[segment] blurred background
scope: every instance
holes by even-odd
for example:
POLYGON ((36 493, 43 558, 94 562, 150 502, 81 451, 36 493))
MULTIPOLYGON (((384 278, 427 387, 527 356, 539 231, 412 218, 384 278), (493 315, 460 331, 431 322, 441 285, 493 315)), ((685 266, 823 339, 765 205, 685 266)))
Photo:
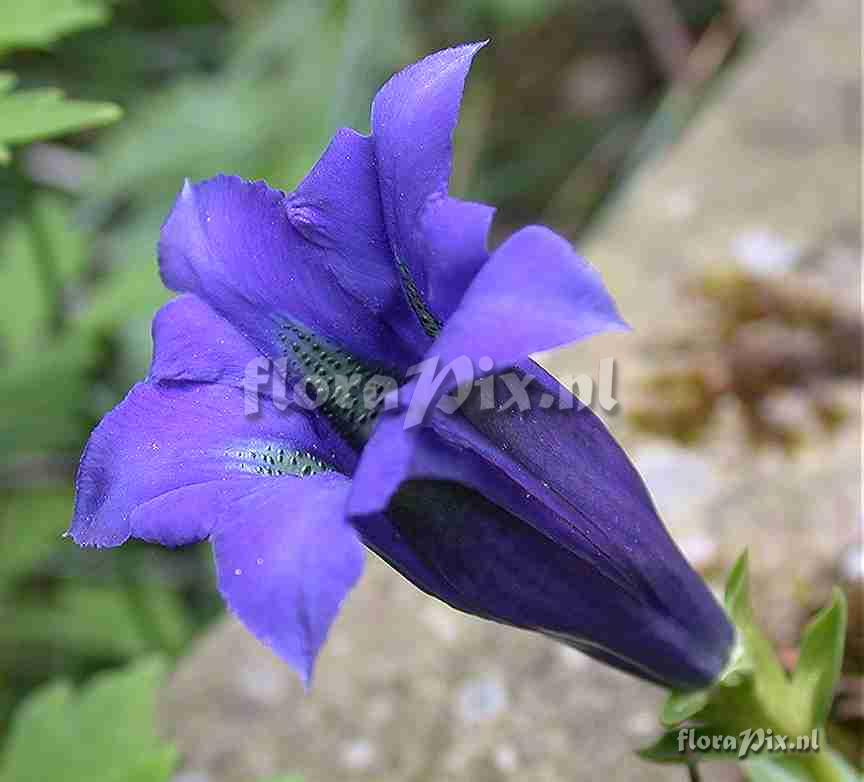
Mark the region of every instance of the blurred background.
MULTIPOLYGON (((862 580, 859 497, 860 457, 854 444, 858 425, 861 323, 857 293, 860 253, 857 211, 859 79, 825 36, 770 73, 777 83, 752 87, 750 111, 768 122, 737 128, 762 140, 771 136, 770 118, 787 118, 791 132, 765 143, 793 158, 824 142, 807 137, 807 122, 826 128, 837 111, 842 154, 819 157, 815 179, 798 169, 782 179, 770 154, 756 160, 772 211, 737 227, 721 222, 739 196, 722 184, 723 160, 712 161, 707 143, 689 157, 690 186, 652 190, 645 184, 706 117, 718 116, 718 138, 748 110, 741 100, 724 109, 729 84, 807 10, 807 3, 760 0, 157 0, 48 0, 30 5, 0 0, 0 158, 0 290, 0 739, 8 746, 4 781, 49 778, 9 770, 25 729, 9 727, 55 681, 85 684, 100 672, 125 668, 143 705, 127 719, 147 721, 158 677, 149 661, 156 654, 168 664, 214 653, 208 628, 222 616, 207 546, 172 551, 135 544, 109 552, 82 551, 60 538, 70 516, 74 470, 88 432, 149 366, 151 316, 168 295, 158 280, 154 252, 160 226, 184 177, 203 178, 224 170, 291 190, 340 125, 367 131, 369 100, 390 74, 428 52, 464 41, 492 38, 472 70, 458 134, 453 192, 497 205, 496 237, 528 222, 544 222, 584 245, 616 294, 635 303, 661 277, 666 288, 634 321, 644 338, 623 382, 623 405, 610 423, 628 444, 695 564, 709 576, 721 572, 739 547, 786 528, 785 506, 769 507, 759 519, 734 509, 739 498, 782 475, 820 501, 775 559, 778 570, 795 558, 813 562, 805 577, 785 578, 769 625, 792 660, 798 631, 829 584, 841 580, 855 597, 862 580), (842 479, 808 472, 810 483, 789 479, 814 452, 851 454, 842 479), (715 497, 732 521, 676 522, 698 492, 715 497), (717 489, 718 461, 733 475, 751 461, 772 476, 754 487, 717 489), (826 114, 823 91, 785 99, 781 88, 813 72, 839 92, 826 114), (798 204, 803 209, 844 214, 824 229, 773 208, 798 204), (826 543, 810 545, 811 519, 839 514, 826 543), (672 259, 656 242, 677 232, 695 242, 672 259), (665 218, 640 212, 624 195, 638 189, 665 218), (707 259, 703 228, 717 239, 707 259), (810 187, 814 200, 803 203, 797 191, 810 187)), ((230 782, 295 771, 308 782, 338 779, 560 779, 526 772, 518 737, 501 745, 490 726, 491 758, 442 771, 405 770, 403 761, 352 735, 358 730, 331 712, 359 708, 344 691, 318 713, 317 730, 345 751, 326 774, 313 759, 256 748, 247 759, 207 755, 205 718, 174 699, 159 729, 178 741, 186 782, 230 782)), ((851 757, 860 739, 862 649, 853 647, 833 729, 851 757)), ((467 709, 493 710, 498 697, 518 712, 512 689, 491 686, 486 672, 476 681, 459 675, 450 695, 467 709)), ((812 5, 839 30, 858 29, 856 3, 820 1, 812 5)), ((262 689, 263 708, 289 713, 266 660, 266 673, 243 686, 262 689)), ((424 625, 439 656, 447 654, 448 620, 437 614, 424 625)), ((378 592, 357 601, 356 632, 368 633, 378 592)), ((601 730, 615 735, 623 703, 617 678, 609 685, 618 703, 601 730)), ((109 776, 113 781, 171 779, 168 760, 149 776, 109 776)), ((614 755, 608 762, 628 780, 642 766, 614 755)), ((194 678, 206 665, 187 667, 200 700, 215 680, 194 678)), ((573 736, 559 754, 581 755, 586 739, 573 736)), ((574 364, 569 352, 548 361, 560 375, 574 364)), ((861 636, 860 605, 853 602, 852 630, 861 636)), ((537 673, 515 664, 517 685, 537 673)), ((385 621, 374 655, 387 654, 385 621)), ((659 773, 658 779, 685 779, 677 770, 659 773)), ((566 685, 547 676, 549 692, 566 685)))

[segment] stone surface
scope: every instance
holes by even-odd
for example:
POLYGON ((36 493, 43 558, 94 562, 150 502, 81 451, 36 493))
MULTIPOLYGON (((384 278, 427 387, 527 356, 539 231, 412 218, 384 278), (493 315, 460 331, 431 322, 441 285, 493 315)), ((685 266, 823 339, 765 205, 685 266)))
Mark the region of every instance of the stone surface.
MULTIPOLYGON (((289 670, 233 622, 223 624, 203 642, 181 668, 165 698, 166 723, 185 753, 189 767, 206 770, 211 780, 248 780, 280 770, 300 770, 307 780, 471 780, 477 782, 514 778, 536 782, 574 777, 582 757, 591 757, 591 766, 613 781, 630 779, 636 765, 629 751, 655 734, 658 692, 587 660, 582 655, 531 634, 512 631, 462 615, 420 594, 384 565, 372 558, 362 586, 351 596, 319 664, 312 693, 305 695, 289 670), (603 734, 614 737, 613 741, 598 741, 603 734)), ((639 768, 647 780, 669 778, 665 773, 639 768)))
MULTIPOLYGON (((181 664, 163 697, 162 726, 186 758, 182 779, 216 782, 246 782, 277 772, 300 772, 306 782, 505 782, 577 782, 581 780, 684 780, 682 770, 644 765, 631 752, 656 734, 655 712, 662 694, 540 637, 465 617, 426 597, 379 562, 371 560, 367 576, 349 600, 320 662, 312 694, 304 695, 289 670, 230 620, 218 625, 181 664)), ((688 274, 717 262, 737 262, 762 274, 787 274, 813 255, 852 254, 854 274, 819 272, 839 298, 857 289, 858 233, 858 8, 855 0, 813 0, 732 70, 716 98, 675 147, 641 171, 584 250, 603 274, 637 335, 602 338, 543 359, 558 375, 591 370, 600 357, 616 356, 619 366, 618 397, 624 410, 635 392, 635 377, 655 360, 643 341, 665 323, 687 316, 680 289, 688 274)), ((742 438, 735 409, 721 415, 704 446, 694 450, 639 436, 620 413, 607 417, 644 472, 669 525, 690 557, 710 575, 719 574, 744 545, 752 546, 757 587, 766 623, 781 641, 792 644, 800 622, 819 598, 840 548, 860 536, 860 455, 857 417, 833 436, 816 439, 793 460, 777 452, 753 452, 742 438)), ((712 766, 705 780, 737 779, 735 770, 712 766)))

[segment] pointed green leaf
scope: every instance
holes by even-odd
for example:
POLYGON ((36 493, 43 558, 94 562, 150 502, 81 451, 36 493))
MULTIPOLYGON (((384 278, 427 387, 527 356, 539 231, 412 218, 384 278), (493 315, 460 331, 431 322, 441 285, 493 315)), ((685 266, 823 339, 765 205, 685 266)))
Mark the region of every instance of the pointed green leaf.
POLYGON ((50 44, 63 35, 87 28, 102 25, 108 20, 109 12, 105 5, 94 0, 30 0, 24 3, 17 0, 0 0, 0 53, 17 48, 41 48, 50 44))
POLYGON ((832 782, 862 782, 863 776, 852 768, 842 756, 828 748, 823 748, 818 755, 774 754, 763 754, 749 759, 742 765, 749 782, 812 782, 817 779, 832 780, 832 782))
POLYGON ((735 624, 739 626, 752 623, 752 614, 749 589, 749 555, 746 548, 739 557, 731 570, 726 583, 724 601, 727 611, 735 624))
POLYGON ((25 143, 108 124, 119 119, 122 113, 119 107, 112 103, 67 100, 59 89, 52 88, 41 88, 0 94, 0 151, 9 145, 25 143))
POLYGON ((736 751, 728 742, 728 735, 714 730, 707 726, 695 726, 687 730, 692 730, 692 734, 681 735, 678 729, 668 731, 653 744, 637 751, 637 755, 647 761, 658 763, 684 764, 695 759, 700 762, 712 760, 728 760, 736 755, 736 751), (708 738, 712 747, 706 750, 692 749, 691 744, 696 746, 700 738, 708 738), (727 749, 723 749, 723 739, 727 739, 727 749))
POLYGON ((724 603, 727 611, 736 626, 743 649, 742 671, 752 666, 752 677, 758 700, 770 715, 775 717, 788 714, 789 685, 788 679, 772 645, 757 626, 753 614, 750 596, 749 557, 746 549, 738 559, 730 572, 725 591, 724 603))
POLYGON ((661 721, 664 725, 671 726, 677 725, 692 717, 703 709, 708 703, 711 693, 707 690, 699 690, 694 692, 684 693, 671 693, 664 704, 661 714, 661 721))
POLYGON ((742 765, 749 782, 811 782, 811 778, 805 769, 798 764, 768 754, 751 759, 742 765))
POLYGON ((806 728, 821 727, 827 718, 836 684, 841 672, 845 640, 847 617, 846 599, 840 588, 834 588, 831 603, 818 614, 806 627, 801 642, 799 659, 792 678, 792 684, 802 712, 809 717, 806 728))
POLYGON ((50 685, 29 698, 16 714, 0 763, 0 782, 44 782, 48 780, 86 780, 90 782, 168 782, 176 764, 176 752, 157 736, 154 717, 156 692, 164 676, 164 666, 156 660, 148 660, 121 671, 100 675, 75 694, 65 685, 50 685))
POLYGON ((753 662, 740 633, 739 634, 726 667, 717 681, 717 685, 725 687, 736 687, 740 685, 745 677, 752 677, 754 669, 753 662))

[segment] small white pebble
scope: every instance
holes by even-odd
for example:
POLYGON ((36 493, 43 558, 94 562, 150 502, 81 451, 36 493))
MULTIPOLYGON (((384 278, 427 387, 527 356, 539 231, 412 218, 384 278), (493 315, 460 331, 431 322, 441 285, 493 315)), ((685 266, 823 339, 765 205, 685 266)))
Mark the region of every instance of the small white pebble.
POLYGON ((776 234, 766 230, 755 230, 740 234, 733 239, 731 248, 733 256, 746 268, 750 271, 759 274, 775 275, 785 272, 792 268, 800 256, 800 248, 776 234))
POLYGON ((860 544, 855 544, 844 552, 841 558, 839 570, 841 578, 844 582, 852 585, 861 584, 864 580, 864 547, 860 544))
POLYGON ((264 563, 264 562, 263 558, 257 558, 256 560, 256 564, 259 566, 263 565, 264 563))
POLYGON ((660 728, 657 717, 653 712, 647 711, 638 711, 630 716, 627 722, 627 728, 629 733, 636 737, 647 737, 659 733, 660 728))
POLYGON ((421 614, 421 620, 443 643, 452 644, 458 637, 458 629, 456 616, 451 609, 428 600, 421 614))
POLYGON ((519 760, 518 755, 513 747, 507 744, 496 747, 494 755, 494 762, 498 769, 503 773, 513 773, 519 768, 519 760))
POLYGON ((696 200, 692 194, 685 191, 676 191, 668 195, 663 204, 669 218, 677 220, 684 220, 692 216, 695 212, 697 208, 696 200))
POLYGON ((367 770, 374 764, 376 754, 375 749, 371 743, 365 740, 357 740, 345 746, 342 753, 342 762, 345 767, 353 771, 362 771, 367 770))
POLYGON ((234 570, 234 574, 235 576, 239 576, 242 575, 242 569, 238 568, 234 570))
POLYGON ((275 669, 262 666, 247 665, 240 668, 236 673, 236 682, 241 693, 253 701, 264 706, 275 708, 282 704, 288 689, 289 679, 283 675, 283 669, 279 668, 275 669))
POLYGON ((178 775, 173 778, 173 782, 211 782, 210 776, 204 772, 197 772, 193 771, 191 772, 185 772, 178 775))
POLYGON ((498 715, 506 707, 508 700, 508 694, 504 686, 497 678, 487 676, 475 679, 466 683, 460 690, 458 698, 458 709, 460 717, 466 722, 475 723, 491 719, 498 715))

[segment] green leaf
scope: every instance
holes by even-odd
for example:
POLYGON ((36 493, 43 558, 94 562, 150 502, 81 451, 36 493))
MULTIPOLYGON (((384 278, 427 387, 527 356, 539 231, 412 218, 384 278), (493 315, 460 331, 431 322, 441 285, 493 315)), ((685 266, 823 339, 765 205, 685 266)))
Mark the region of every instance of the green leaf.
POLYGON ((828 716, 835 687, 841 671, 845 641, 847 618, 846 600, 841 590, 835 587, 830 604, 814 617, 805 629, 801 642, 799 659, 792 678, 792 685, 802 713, 807 716, 806 729, 823 726, 828 716))
POLYGON ((0 71, 0 95, 10 91, 14 87, 17 82, 17 78, 15 74, 9 71, 0 71))
POLYGON ((25 215, 16 215, 7 221, 0 232, 0 361, 9 356, 15 356, 34 347, 34 339, 45 335, 50 315, 50 310, 38 266, 33 257, 34 251, 25 215))
POLYGON ((737 664, 741 670, 752 668, 752 679, 756 692, 756 699, 772 718, 789 718, 789 681, 772 645, 757 626, 753 613, 750 596, 749 559, 746 550, 734 564, 727 581, 724 600, 726 609, 737 629, 742 647, 742 657, 737 664))
POLYGON ((76 280, 84 269, 87 256, 87 242, 83 232, 74 225, 69 207, 65 199, 53 193, 40 192, 23 201, 26 208, 19 210, 0 227, 0 364, 8 355, 15 356, 38 348, 37 342, 47 337, 63 303, 63 286, 76 280))
POLYGON ((547 17, 561 4, 561 0, 468 0, 461 5, 468 14, 480 16, 484 20, 489 17, 499 24, 520 25, 527 25, 547 17))
POLYGON ((750 624, 752 620, 749 586, 749 556, 748 551, 744 550, 735 563, 729 574, 725 588, 724 603, 727 611, 736 625, 750 624))
POLYGON ((0 54, 15 48, 41 48, 47 46, 65 34, 104 24, 110 15, 104 4, 90 0, 30 0, 23 2, 16 0, 0 0, 0 54))
POLYGON ((115 265, 111 274, 88 290, 88 306, 83 310, 77 323, 89 332, 98 331, 111 331, 115 333, 120 326, 136 316, 146 317, 148 325, 145 332, 149 341, 149 319, 155 312, 171 295, 161 282, 155 256, 155 239, 159 234, 159 228, 165 216, 165 202, 158 207, 139 216, 132 225, 116 229, 106 243, 107 252, 112 256, 122 260, 115 265))
POLYGON ((154 716, 156 694, 164 677, 164 666, 156 660, 148 660, 121 671, 100 675, 76 693, 66 684, 51 684, 29 697, 16 713, 0 764, 0 782, 44 782, 48 780, 86 780, 90 782, 168 782, 176 765, 177 757, 175 749, 161 741, 156 732, 154 716))
POLYGON ((743 764, 746 776, 749 782, 811 782, 811 778, 805 769, 793 762, 769 755, 764 755, 752 759, 743 764))
POLYGON ((0 548, 4 552, 0 562, 0 595, 11 587, 16 580, 25 575, 41 560, 60 544, 60 536, 67 524, 72 508, 72 488, 64 486, 59 488, 26 490, 18 490, 0 495, 0 548))
POLYGON ((108 124, 120 118, 122 110, 112 103, 81 101, 66 99, 62 91, 55 88, 40 88, 0 94, 0 163, 8 162, 10 154, 7 145, 26 143, 108 124))
POLYGON ((8 412, 0 420, 0 449, 6 462, 11 464, 16 460, 61 450, 78 451, 88 428, 87 411, 91 403, 92 389, 86 375, 98 357, 98 345, 93 336, 77 334, 41 351, 25 352, 13 365, 6 367, 0 375, 0 409, 8 412))
POLYGON ((850 766, 842 756, 828 748, 824 748, 816 755, 788 755, 764 754, 748 759, 742 766, 749 782, 812 782, 816 779, 837 782, 861 782, 864 777, 850 766))
POLYGON ((720 760, 728 760, 736 755, 736 750, 728 746, 725 752, 722 748, 724 738, 728 740, 728 734, 721 731, 715 731, 707 726, 693 726, 692 743, 688 735, 680 740, 678 730, 670 730, 665 733, 653 744, 637 751, 637 755, 647 761, 658 763, 684 764, 695 759, 699 761, 720 760), (698 742, 700 737, 706 737, 712 740, 712 748, 707 750, 691 749, 689 744, 698 742), (719 736, 719 749, 713 749, 713 740, 715 736, 719 736))
POLYGON ((710 696, 710 690, 699 690, 694 692, 682 693, 671 693, 664 704, 661 714, 661 721, 664 725, 671 726, 677 725, 692 717, 704 708, 708 703, 710 696))
POLYGON ((44 234, 44 239, 52 258, 56 260, 57 273, 61 281, 73 281, 85 270, 88 251, 87 236, 80 226, 75 222, 69 200, 55 193, 38 190, 31 206, 30 219, 36 223, 44 234))
POLYGON ((171 590, 151 584, 124 588, 70 585, 62 590, 55 601, 18 599, 15 606, 14 622, 5 622, 0 625, 0 641, 10 645, 55 648, 60 652, 88 657, 126 659, 146 652, 178 650, 191 634, 180 600, 171 590))

